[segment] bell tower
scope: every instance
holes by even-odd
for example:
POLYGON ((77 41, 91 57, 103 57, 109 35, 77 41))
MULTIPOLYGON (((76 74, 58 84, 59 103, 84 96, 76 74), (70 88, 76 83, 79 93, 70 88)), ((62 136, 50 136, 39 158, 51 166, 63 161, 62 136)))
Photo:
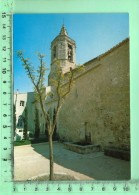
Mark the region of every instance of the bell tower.
POLYGON ((69 72, 70 68, 74 69, 75 67, 75 59, 76 49, 76 45, 75 41, 71 39, 68 35, 67 31, 64 25, 63 25, 58 36, 51 42, 51 70, 49 76, 49 86, 50 84, 50 78, 53 78, 55 76, 56 72, 56 65, 58 62, 63 73, 64 75, 67 72, 69 72))

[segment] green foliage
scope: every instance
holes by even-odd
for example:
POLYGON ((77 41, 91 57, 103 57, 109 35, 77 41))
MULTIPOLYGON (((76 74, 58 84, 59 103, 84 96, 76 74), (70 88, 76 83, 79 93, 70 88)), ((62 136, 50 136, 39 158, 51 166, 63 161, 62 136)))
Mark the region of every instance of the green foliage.
POLYGON ((16 146, 27 145, 31 144, 31 141, 27 140, 22 140, 20 141, 14 141, 14 146, 16 146))

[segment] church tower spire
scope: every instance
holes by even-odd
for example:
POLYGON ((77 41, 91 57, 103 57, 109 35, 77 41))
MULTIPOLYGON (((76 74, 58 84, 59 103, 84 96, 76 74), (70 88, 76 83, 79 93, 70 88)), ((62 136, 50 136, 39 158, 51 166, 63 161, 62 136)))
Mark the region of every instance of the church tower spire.
POLYGON ((64 35, 68 36, 68 34, 66 29, 64 25, 63 25, 60 31, 60 35, 64 35))
MULTIPOLYGON (((49 81, 50 79, 50 78, 54 77, 54 76, 56 72, 56 63, 58 62, 60 65, 61 69, 63 73, 63 74, 70 71, 70 68, 74 69, 75 67, 75 59, 76 49, 76 45, 75 41, 68 36, 68 33, 64 25, 62 25, 59 35, 51 42, 51 70, 49 76, 49 81)), ((50 82, 49 83, 50 85, 50 82)))

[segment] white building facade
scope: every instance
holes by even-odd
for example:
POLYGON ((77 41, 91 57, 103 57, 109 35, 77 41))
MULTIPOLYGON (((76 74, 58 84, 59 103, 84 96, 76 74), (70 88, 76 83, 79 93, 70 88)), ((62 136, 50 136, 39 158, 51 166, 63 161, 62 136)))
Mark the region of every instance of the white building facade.
POLYGON ((40 137, 44 136, 45 134, 45 125, 42 113, 40 109, 37 106, 35 102, 34 92, 21 93, 17 92, 14 95, 14 103, 15 109, 14 107, 15 113, 15 130, 18 129, 23 129, 24 131, 25 125, 25 119, 27 123, 27 131, 29 131, 35 138, 35 130, 36 122, 40 123, 38 125, 38 126, 40 130, 40 137), (36 118, 37 116, 37 120, 36 118))

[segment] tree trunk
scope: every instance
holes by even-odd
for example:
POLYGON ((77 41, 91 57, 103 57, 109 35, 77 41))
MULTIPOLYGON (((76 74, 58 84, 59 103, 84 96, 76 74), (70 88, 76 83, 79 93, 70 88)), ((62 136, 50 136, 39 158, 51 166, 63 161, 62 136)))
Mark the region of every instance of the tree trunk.
POLYGON ((49 152, 50 166, 50 180, 53 180, 54 178, 54 168, 53 163, 54 165, 53 152, 53 148, 52 135, 49 135, 49 152))

